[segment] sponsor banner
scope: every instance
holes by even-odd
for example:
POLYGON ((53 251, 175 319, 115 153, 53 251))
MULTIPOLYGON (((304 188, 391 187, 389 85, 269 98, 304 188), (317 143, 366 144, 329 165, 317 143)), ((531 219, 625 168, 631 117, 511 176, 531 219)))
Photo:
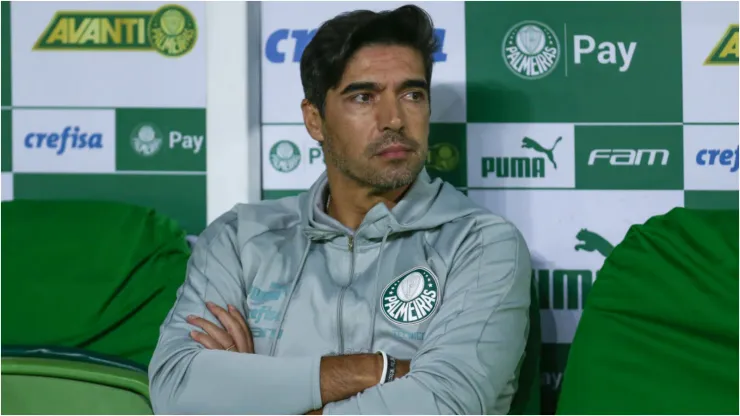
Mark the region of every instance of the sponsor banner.
POLYGON ((467 129, 467 140, 468 184, 471 188, 483 187, 496 188, 573 188, 575 183, 575 173, 573 160, 574 150, 574 126, 570 124, 470 123, 467 129))
POLYGON ((523 234, 531 253, 534 277, 537 281, 543 318, 543 343, 571 343, 586 298, 606 257, 624 237, 630 226, 643 223, 652 216, 665 213, 678 206, 683 206, 683 191, 579 191, 541 190, 536 192, 521 190, 480 191, 471 189, 468 194, 471 199, 513 222, 523 234))
POLYGON ((73 172, 79 173, 90 172, 104 173, 115 171, 115 112, 111 110, 16 110, 12 114, 12 164, 14 172, 38 173, 73 172))
POLYGON ((117 109, 116 114, 117 149, 116 158, 116 166, 118 171, 187 171, 206 172, 206 114, 204 109, 117 109))
POLYGON ((739 11, 737 2, 681 2, 683 99, 684 122, 698 123, 715 122, 738 122, 739 107, 738 60, 738 15, 739 11))
POLYGON ((264 125, 262 129, 262 142, 263 188, 274 190, 302 190, 310 187, 325 169, 325 164, 322 150, 318 143, 308 133, 303 125, 264 125))
POLYGON ((1 193, 2 197, 2 201, 12 200, 14 198, 13 187, 13 174, 11 173, 2 172, 1 193))
MULTIPOLYGON (((262 119, 264 123, 297 123, 303 121, 299 104, 304 97, 301 81, 299 61, 305 48, 321 23, 343 12, 362 9, 378 11, 394 9, 408 3, 396 2, 312 2, 278 3, 264 2, 262 6, 262 119)), ((434 98, 432 109, 432 122, 464 122, 466 117, 465 57, 465 2, 410 2, 424 8, 431 16, 435 25, 437 38, 443 47, 434 57, 435 62, 432 83, 432 94, 434 98)))
POLYGON ((536 7, 526 2, 466 2, 467 74, 468 122, 680 122, 682 113, 681 98, 680 2, 631 3, 607 2, 538 3, 536 7))
POLYGON ((198 234, 206 227, 206 175, 182 175, 110 174, 59 174, 55 175, 43 174, 15 174, 14 176, 14 190, 16 199, 31 199, 35 200, 52 199, 91 199, 123 202, 152 208, 174 219, 189 234, 198 234))
POLYGON ((576 187, 580 189, 632 189, 679 190, 683 189, 683 127, 679 125, 653 126, 576 126, 575 164, 576 170, 576 187))
POLYGON ((12 63, 13 106, 124 107, 205 107, 205 66, 205 36, 199 25, 205 21, 205 2, 189 2, 179 5, 160 2, 57 2, 37 3, 13 2, 11 10, 12 21, 11 46, 13 52, 12 63))
POLYGON ((738 144, 739 131, 737 125, 718 126, 706 125, 690 125, 684 127, 684 185, 686 190, 738 190, 739 184, 738 169, 740 148, 738 144))

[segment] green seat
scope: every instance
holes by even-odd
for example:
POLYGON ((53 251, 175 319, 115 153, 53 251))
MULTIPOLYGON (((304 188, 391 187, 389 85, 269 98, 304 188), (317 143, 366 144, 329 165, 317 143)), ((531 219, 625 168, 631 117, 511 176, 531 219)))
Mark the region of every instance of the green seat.
POLYGON ((737 414, 740 383, 738 372, 738 300, 739 280, 738 229, 740 225, 738 210, 717 211, 676 208, 665 214, 652 217, 644 224, 632 226, 623 241, 615 247, 601 269, 587 301, 570 350, 556 414, 619 414, 623 415, 668 414, 737 414))
POLYGON ((3 348, 0 411, 4 414, 115 414, 148 415, 154 414, 149 401, 148 381, 146 371, 139 367, 117 359, 72 349, 22 348, 10 349, 3 348))

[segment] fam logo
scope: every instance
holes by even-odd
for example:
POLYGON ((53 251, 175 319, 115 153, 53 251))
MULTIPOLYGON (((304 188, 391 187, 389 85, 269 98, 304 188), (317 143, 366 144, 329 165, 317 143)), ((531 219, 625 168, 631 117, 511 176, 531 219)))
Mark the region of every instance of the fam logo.
MULTIPOLYGON (((267 38, 264 45, 265 57, 269 62, 279 64, 287 61, 296 63, 300 61, 302 55, 305 49, 316 34, 317 29, 278 29, 270 34, 267 38)), ((433 56, 434 62, 447 62, 447 53, 444 52, 444 45, 446 29, 436 28, 434 34, 439 44, 439 49, 433 56)))
POLYGON ((68 126, 63 128, 61 132, 30 132, 25 136, 24 143, 25 147, 31 149, 51 149, 58 155, 64 154, 68 149, 77 150, 95 150, 103 148, 103 137, 102 133, 96 132, 82 132, 79 126, 68 126))
MULTIPOLYGON (((165 136, 157 125, 148 122, 140 124, 131 131, 130 140, 133 150, 140 155, 146 157, 150 157, 156 155, 160 150, 164 141, 165 136)), ((170 130, 167 135, 169 149, 185 150, 194 154, 198 155, 203 148, 206 136, 197 134, 188 134, 175 130, 170 130)))
MULTIPOLYGON (((534 80, 543 78, 553 73, 561 60, 563 50, 557 35, 554 30, 542 22, 531 20, 526 20, 516 24, 507 31, 504 37, 501 49, 505 65, 517 76, 526 80, 534 80)), ((573 66, 588 65, 617 65, 619 73, 629 71, 637 46, 637 42, 620 42, 604 41, 598 42, 593 36, 586 34, 577 34, 572 37, 573 53, 573 66)))
POLYGON ((438 143, 430 147, 427 156, 426 166, 427 168, 441 172, 450 172, 456 169, 460 160, 460 153, 457 147, 449 143, 438 143))
POLYGON ((482 176, 485 178, 494 174, 499 178, 546 178, 546 162, 549 161, 553 169, 557 169, 557 165, 554 155, 555 148, 562 139, 562 137, 558 137, 549 148, 544 146, 532 138, 524 137, 522 140, 521 148, 529 149, 544 156, 545 157, 486 157, 482 158, 482 176))
POLYGON ((155 51, 167 57, 180 57, 191 51, 196 43, 198 35, 198 29, 193 15, 184 7, 177 5, 166 5, 153 12, 142 11, 58 11, 38 39, 32 50, 52 50, 119 51, 155 51))
POLYGON ((723 36, 722 36, 704 61, 704 65, 738 65, 739 60, 738 51, 738 24, 731 24, 726 30, 723 36))
POLYGON ((282 140, 275 143, 270 149, 269 158, 271 164, 276 171, 283 173, 288 173, 293 171, 299 166, 301 159, 301 155, 300 150, 296 144, 288 140, 282 140))
POLYGON ((700 166, 723 166, 727 168, 729 172, 734 173, 738 171, 740 146, 733 149, 703 149, 699 150, 696 156, 696 164, 700 166))
POLYGON ((611 166, 654 166, 657 162, 661 166, 667 166, 671 152, 667 149, 626 149, 595 149, 590 152, 588 162, 588 166, 593 166, 599 163, 605 163, 611 166))
POLYGON ((438 282, 436 277, 429 269, 418 267, 404 273, 395 279, 386 287, 382 293, 380 301, 385 317, 394 323, 403 325, 418 324, 429 318, 436 309, 439 297, 438 282))

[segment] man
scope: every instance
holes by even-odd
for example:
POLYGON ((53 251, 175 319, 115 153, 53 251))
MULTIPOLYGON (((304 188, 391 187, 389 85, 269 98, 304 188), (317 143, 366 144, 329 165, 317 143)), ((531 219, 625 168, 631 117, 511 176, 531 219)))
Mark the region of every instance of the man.
POLYGON ((424 170, 429 129, 432 56, 437 47, 430 18, 418 7, 407 6, 386 13, 359 11, 342 15, 322 24, 301 58, 301 74, 305 95, 302 106, 306 129, 323 146, 327 169, 308 192, 295 197, 238 206, 211 224, 199 239, 176 303, 164 324, 150 368, 152 403, 157 413, 277 414, 472 414, 507 413, 515 388, 528 334, 531 269, 529 251, 515 226, 477 206, 447 183, 432 181, 424 170))

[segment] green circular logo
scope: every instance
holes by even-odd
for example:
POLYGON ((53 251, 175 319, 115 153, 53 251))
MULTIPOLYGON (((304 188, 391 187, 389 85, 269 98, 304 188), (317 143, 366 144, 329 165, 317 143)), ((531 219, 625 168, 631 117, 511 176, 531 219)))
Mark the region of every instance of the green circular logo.
POLYGON ((193 49, 198 37, 198 30, 194 17, 188 10, 181 6, 177 5, 165 5, 160 8, 151 16, 148 27, 149 38, 153 49, 165 56, 172 57, 179 57, 185 55, 193 49))
POLYGON ((557 36, 549 26, 537 21, 524 21, 515 25, 507 32, 502 45, 503 58, 508 68, 519 77, 530 80, 542 78, 550 74, 556 67, 560 59, 561 49, 557 36))
POLYGON ((160 150, 163 139, 163 136, 159 129, 155 125, 148 123, 141 123, 132 132, 130 137, 132 146, 135 152, 143 156, 148 157, 155 155, 160 150))
POLYGON ((271 147, 269 157, 270 162, 274 169, 283 173, 287 173, 296 169, 300 163, 301 157, 300 151, 297 145, 290 141, 286 140, 280 140, 271 147))
POLYGON ((429 149, 427 161, 427 167, 442 172, 451 172, 458 166, 460 154, 457 148, 449 143, 440 143, 433 146, 429 149))
POLYGON ((381 297, 381 307, 386 318, 394 323, 404 325, 421 323, 430 317, 437 307, 439 295, 437 278, 432 272, 425 268, 414 268, 395 279, 383 290, 381 297))

